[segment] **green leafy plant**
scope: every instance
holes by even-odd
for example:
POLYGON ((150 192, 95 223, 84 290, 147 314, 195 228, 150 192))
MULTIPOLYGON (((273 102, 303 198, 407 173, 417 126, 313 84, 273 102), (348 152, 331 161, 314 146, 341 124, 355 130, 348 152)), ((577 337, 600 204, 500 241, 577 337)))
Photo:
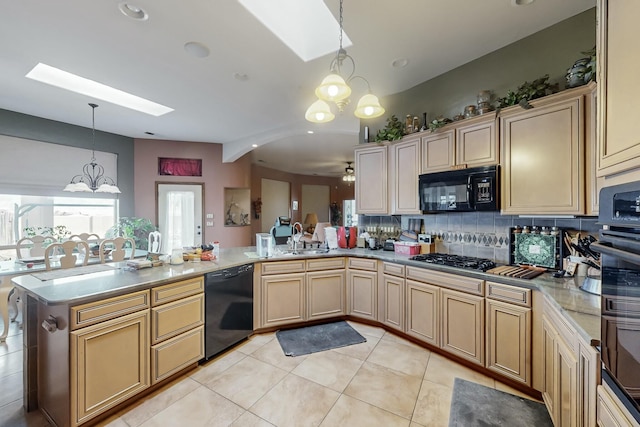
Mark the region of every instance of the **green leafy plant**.
POLYGON ((404 127, 403 123, 399 121, 395 115, 393 115, 389 118, 387 118, 387 123, 385 128, 379 130, 375 138, 375 142, 387 141, 391 141, 398 140, 402 138, 404 134, 404 127))
POLYGON ((428 127, 431 132, 433 132, 447 124, 452 122, 452 120, 448 118, 445 118, 441 116, 440 116, 428 123, 428 127))
POLYGON ((509 90, 506 96, 499 99, 499 105, 501 108, 514 105, 520 105, 526 109, 528 105, 528 101, 539 98, 558 91, 558 84, 553 85, 548 82, 549 75, 547 74, 531 82, 526 81, 517 88, 516 92, 509 90))
POLYGON ((110 238, 118 237, 133 238, 136 246, 136 248, 145 250, 148 246, 148 239, 149 233, 156 231, 156 228, 149 219, 136 217, 121 217, 117 223, 106 231, 105 237, 110 238))
POLYGON ((67 229, 67 227, 63 225, 57 225, 59 226, 51 227, 46 226, 44 227, 39 226, 35 227, 28 227, 24 228, 24 233, 26 237, 33 237, 37 235, 49 236, 55 239, 59 242, 61 242, 66 238, 71 235, 71 231, 67 229))

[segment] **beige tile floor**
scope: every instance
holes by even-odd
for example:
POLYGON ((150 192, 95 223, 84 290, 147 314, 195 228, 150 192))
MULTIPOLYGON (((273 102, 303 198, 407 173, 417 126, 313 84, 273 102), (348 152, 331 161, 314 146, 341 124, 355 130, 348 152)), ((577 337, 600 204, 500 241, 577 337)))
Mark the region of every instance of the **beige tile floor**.
MULTIPOLYGON (((353 327, 367 338, 365 343, 299 357, 285 357, 273 333, 258 335, 181 377, 104 421, 100 425, 113 427, 190 426, 276 427, 333 426, 386 426, 431 427, 448 426, 453 380, 457 377, 516 394, 520 393, 505 385, 376 327, 350 321, 353 327)), ((12 324, 9 339, 0 345, 0 426, 48 426, 43 417, 38 412, 26 414, 22 411, 22 334, 16 324, 12 324)))

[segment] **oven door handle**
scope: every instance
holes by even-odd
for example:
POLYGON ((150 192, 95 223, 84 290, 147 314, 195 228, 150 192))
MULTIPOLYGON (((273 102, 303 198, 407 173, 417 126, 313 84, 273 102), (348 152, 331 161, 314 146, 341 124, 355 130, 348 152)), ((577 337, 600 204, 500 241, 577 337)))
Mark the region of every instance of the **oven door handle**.
MULTIPOLYGON (((640 265, 640 255, 630 252, 623 250, 618 249, 598 242, 595 242, 590 245, 590 248, 605 255, 613 256, 634 264, 640 265)), ((608 239, 611 240, 616 240, 614 239, 608 239)))

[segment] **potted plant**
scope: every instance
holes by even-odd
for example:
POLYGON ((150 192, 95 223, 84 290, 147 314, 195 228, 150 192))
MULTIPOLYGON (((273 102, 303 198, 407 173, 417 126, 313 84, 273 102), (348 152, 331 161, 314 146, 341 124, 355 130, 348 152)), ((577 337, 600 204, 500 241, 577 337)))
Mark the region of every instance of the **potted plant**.
POLYGON ((375 137, 375 141, 377 142, 398 140, 402 138, 404 134, 404 127, 403 123, 399 121, 395 115, 393 115, 389 118, 387 118, 387 123, 385 128, 379 130, 375 137))
POLYGON ((108 238, 112 238, 120 236, 127 238, 133 238, 137 249, 146 249, 148 246, 148 237, 150 233, 158 229, 153 225, 149 219, 136 217, 121 217, 116 224, 107 230, 105 236, 108 238))

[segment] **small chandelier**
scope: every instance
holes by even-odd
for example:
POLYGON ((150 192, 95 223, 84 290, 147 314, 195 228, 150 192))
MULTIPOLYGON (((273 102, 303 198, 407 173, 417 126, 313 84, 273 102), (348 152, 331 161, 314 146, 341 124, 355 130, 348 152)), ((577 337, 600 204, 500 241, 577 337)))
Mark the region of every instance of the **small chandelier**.
POLYGON ((89 103, 92 109, 92 139, 93 145, 91 162, 83 166, 83 174, 74 176, 71 181, 63 190, 70 192, 89 192, 112 193, 121 193, 114 180, 104 175, 104 167, 96 163, 95 154, 95 108, 99 106, 93 103, 89 103))
POLYGON ((342 178, 343 182, 346 182, 349 187, 352 182, 355 182, 354 168, 351 165, 352 162, 347 162, 348 166, 348 167, 345 168, 345 174, 342 178))
POLYGON ((308 121, 316 123, 324 123, 332 121, 335 117, 327 101, 335 103, 341 113, 345 107, 350 101, 351 89, 348 84, 355 79, 359 78, 365 81, 369 92, 359 100, 354 113, 356 117, 364 119, 379 117, 384 114, 385 110, 380 104, 378 99, 375 95, 371 94, 371 89, 369 83, 364 77, 355 75, 355 63, 352 57, 346 53, 342 46, 343 38, 343 0, 340 0, 339 19, 340 34, 339 39, 339 49, 336 54, 330 65, 330 74, 325 77, 319 86, 315 89, 315 93, 318 98, 306 111, 305 117, 308 121), (350 75, 345 79, 341 75, 343 63, 347 59, 351 62, 352 70, 350 75))

